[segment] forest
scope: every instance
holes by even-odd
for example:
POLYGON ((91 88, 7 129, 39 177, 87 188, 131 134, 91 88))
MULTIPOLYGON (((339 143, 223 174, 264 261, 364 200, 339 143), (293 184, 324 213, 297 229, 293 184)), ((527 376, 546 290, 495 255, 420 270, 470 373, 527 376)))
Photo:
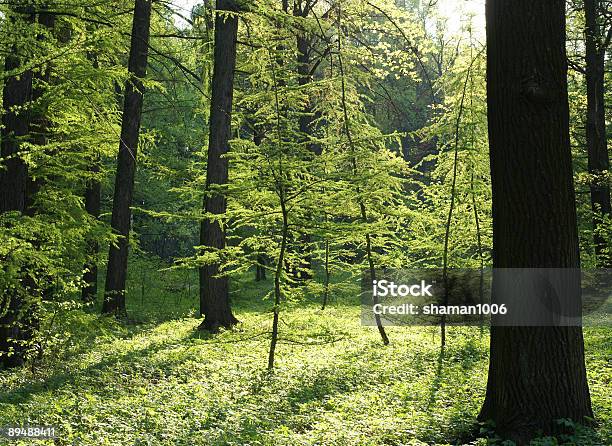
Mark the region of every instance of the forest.
POLYGON ((0 445, 267 445, 375 446, 382 445, 612 445, 612 217, 609 137, 612 127, 612 0, 0 0, 0 445), (388 317, 386 306, 390 280, 411 277, 400 302, 419 303, 437 289, 432 320, 388 317), (461 320, 437 310, 479 300, 477 318, 461 320), (584 302, 599 291, 596 315, 584 302))

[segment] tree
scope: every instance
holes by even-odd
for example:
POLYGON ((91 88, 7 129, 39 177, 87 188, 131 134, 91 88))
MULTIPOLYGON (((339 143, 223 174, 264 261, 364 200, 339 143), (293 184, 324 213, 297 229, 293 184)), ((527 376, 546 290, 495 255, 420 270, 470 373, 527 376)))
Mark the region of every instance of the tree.
MULTIPOLYGON (((32 81, 32 99, 33 108, 29 124, 29 140, 40 148, 44 148, 48 142, 48 138, 50 122, 48 118, 48 111, 45 106, 43 99, 47 86, 50 82, 51 68, 50 64, 38 72, 34 73, 32 81)), ((47 33, 52 34, 55 27, 55 15, 42 12, 37 13, 37 23, 41 25, 41 29, 37 30, 37 41, 44 41, 50 37, 47 33)), ((41 178, 37 179, 29 178, 28 181, 26 194, 27 196, 26 211, 29 215, 33 215, 36 211, 34 202, 36 194, 40 191, 42 184, 41 178)), ((42 4, 42 10, 47 9, 49 6, 42 4)))
MULTIPOLYGON (((24 63, 15 44, 14 53, 6 55, 4 71, 10 74, 3 87, 2 121, 0 155, 3 165, 0 171, 0 213, 11 212, 25 213, 27 204, 28 166, 20 153, 23 139, 28 135, 31 119, 28 106, 32 99, 32 85, 33 73, 31 69, 22 69, 24 63)), ((4 367, 13 367, 22 364, 24 360, 24 343, 28 331, 23 329, 22 324, 19 320, 23 315, 25 301, 18 291, 3 295, 0 310, 0 358, 4 367)), ((15 22, 23 21, 27 27, 33 23, 35 16, 26 6, 17 4, 12 6, 11 11, 14 15, 10 19, 15 22)))
MULTIPOLYGON (((579 268, 580 262, 569 134, 569 111, 567 91, 567 64, 565 48, 565 2, 561 0, 546 2, 489 0, 486 7, 488 72, 487 76, 489 132, 493 211, 493 268, 579 268)), ((524 445, 540 431, 545 434, 559 431, 555 420, 568 419, 583 423, 592 413, 585 368, 583 335, 581 327, 561 327, 492 326, 491 331, 491 353, 486 397, 479 419, 494 421, 499 434, 524 445)), ((571 291, 575 303, 580 301, 580 282, 574 279, 571 291)))
MULTIPOLYGON (((296 39, 297 43, 297 61, 298 83, 301 88, 306 88, 311 80, 311 45, 312 41, 306 33, 298 31, 296 39)), ((313 260, 312 255, 309 251, 312 242, 309 236, 305 234, 301 234, 295 247, 300 253, 303 259, 294 274, 298 280, 307 279, 312 279, 313 260)), ((299 119, 299 130, 304 142, 315 155, 321 155, 321 146, 311 143, 311 135, 313 131, 313 111, 310 105, 311 99, 306 96, 306 105, 299 119)), ((308 1, 304 1, 300 1, 294 2, 293 15, 300 18, 305 19, 309 16, 312 3, 308 1)))
POLYGON ((602 226, 606 218, 612 218, 612 210, 609 181, 606 175, 610 168, 610 163, 607 146, 604 93, 605 89, 604 78, 605 53, 612 34, 612 26, 607 37, 603 35, 602 28, 599 23, 599 16, 605 2, 598 0, 584 0, 584 7, 586 27, 585 31, 586 63, 585 74, 587 86, 587 109, 586 138, 589 173, 592 177, 590 187, 591 203, 593 214, 593 226, 595 251, 598 266, 602 268, 612 268, 612 254, 609 250, 607 232, 602 226))
MULTIPOLYGON (((99 250, 99 244, 97 238, 93 238, 88 241, 87 245, 88 255, 91 257, 85 266, 85 271, 83 277, 85 284, 82 290, 82 298, 84 302, 92 302, 96 297, 98 288, 97 285, 98 267, 96 258, 99 250)), ((100 161, 99 156, 92 157, 91 176, 87 182, 85 192, 85 210, 95 219, 99 219, 101 208, 101 184, 98 177, 100 170, 100 161)))
MULTIPOLYGON (((236 63, 236 49, 238 26, 238 6, 234 0, 218 0, 215 24, 215 41, 210 120, 206 191, 204 202, 205 219, 201 222, 200 243, 205 250, 218 251, 226 247, 225 230, 217 216, 223 215, 227 208, 227 199, 221 190, 228 181, 228 161, 225 157, 231 137, 231 118, 233 99, 234 74, 236 63)), ((200 266, 200 312, 205 318, 200 328, 204 330, 215 331, 222 327, 229 328, 238 322, 232 312, 229 299, 229 278, 219 274, 222 273, 219 261, 200 266)))
POLYGON ((144 88, 142 79, 146 76, 149 46, 151 8, 152 4, 151 0, 135 0, 131 42, 128 69, 131 77, 126 82, 121 134, 119 149, 111 225, 114 232, 120 237, 116 245, 112 244, 109 251, 109 257, 105 288, 105 298, 102 311, 106 314, 113 314, 120 315, 125 313, 125 287, 127 275, 129 234, 131 227, 131 208, 136 168, 137 151, 142 111, 144 88))
MULTIPOLYGON (((313 64, 311 56, 315 49, 312 48, 314 39, 304 30, 297 30, 296 34, 297 50, 297 63, 298 85, 304 89, 310 83, 317 68, 330 51, 329 45, 326 49, 321 52, 320 59, 313 64)), ((305 143, 314 154, 321 155, 321 146, 316 144, 311 141, 311 136, 313 132, 313 125, 315 120, 313 110, 311 105, 312 99, 306 96, 306 103, 303 111, 299 118, 299 129, 305 143)), ((306 20, 312 12, 313 1, 300 1, 295 2, 293 12, 294 17, 306 20)))
MULTIPOLYGON (((340 73, 341 87, 341 101, 343 117, 344 119, 343 124, 350 152, 350 162, 352 174, 356 179, 359 175, 359 168, 356 153, 356 147, 351 130, 351 122, 348 111, 345 73, 342 52, 342 32, 340 18, 342 17, 339 11, 338 30, 338 61, 340 73)), ((371 281, 376 280, 376 270, 373 258, 372 236, 369 232, 365 234, 366 246, 366 253, 369 275, 371 281)), ((362 198, 361 188, 358 186, 356 192, 362 224, 367 225, 369 221, 368 209, 362 198)), ((389 345, 389 339, 379 314, 375 314, 376 325, 384 345, 389 345)), ((373 296, 373 305, 379 304, 376 296, 373 296)))

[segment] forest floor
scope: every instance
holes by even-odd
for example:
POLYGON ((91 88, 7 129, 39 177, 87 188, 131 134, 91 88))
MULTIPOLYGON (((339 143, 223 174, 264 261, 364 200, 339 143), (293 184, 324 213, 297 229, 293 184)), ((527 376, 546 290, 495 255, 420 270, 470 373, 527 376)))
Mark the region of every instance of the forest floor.
MULTIPOLYGON (((0 426, 23 424, 56 426, 57 440, 29 441, 0 444, 109 445, 186 445, 382 445, 465 444, 474 427, 474 420, 484 397, 488 355, 488 333, 477 328, 450 328, 446 355, 440 356, 438 328, 428 327, 389 328, 391 346, 381 346, 376 329, 361 327, 358 300, 335 301, 323 312, 317 302, 289 304, 283 312, 275 372, 266 372, 271 316, 271 302, 261 300, 270 282, 258 285, 245 279, 234 285, 236 314, 242 323, 234 330, 211 336, 196 332, 199 321, 194 317, 195 295, 176 302, 149 290, 141 303, 132 305, 129 314, 137 320, 125 326, 91 312, 72 310, 56 316, 47 354, 30 368, 0 374, 0 426)), ((599 425, 598 433, 584 431, 568 441, 580 444, 612 444, 612 399, 609 388, 612 371, 612 342, 609 329, 586 329, 587 364, 594 408, 599 425)), ((153 277, 141 283, 149 286, 161 278, 153 277)), ((556 439, 547 439, 538 444, 559 444, 556 439)), ((487 444, 482 438, 469 444, 487 444)))

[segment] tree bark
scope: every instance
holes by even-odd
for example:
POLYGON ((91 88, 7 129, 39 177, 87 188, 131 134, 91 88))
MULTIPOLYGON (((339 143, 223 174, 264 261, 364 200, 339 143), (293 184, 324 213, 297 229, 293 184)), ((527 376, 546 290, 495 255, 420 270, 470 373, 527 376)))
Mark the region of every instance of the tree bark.
MULTIPOLYGON (((98 269, 97 258, 99 251, 99 242, 95 239, 90 239, 87 243, 87 250, 88 260, 85 266, 85 271, 83 275, 83 280, 85 285, 82 291, 82 301, 89 302, 95 301, 98 289, 97 284, 98 269)), ((89 215, 97 220, 100 216, 101 206, 101 183, 96 177, 100 171, 100 160, 98 156, 94 156, 90 170, 92 176, 87 183, 85 193, 85 209, 89 215)))
MULTIPOLYGON (((299 32, 297 37, 298 63, 298 83, 304 89, 311 81, 310 41, 305 33, 299 32)), ((322 151, 322 146, 310 142, 310 136, 313 130, 313 125, 312 108, 308 100, 308 104, 303 111, 299 119, 299 127, 301 136, 305 139, 308 148, 314 155, 321 155, 322 151)), ((307 234, 300 234, 300 239, 299 248, 301 252, 302 261, 300 266, 301 272, 300 280, 311 280, 313 277, 313 260, 311 250, 311 237, 307 234)), ((295 8, 294 15, 306 18, 310 13, 310 6, 307 0, 302 6, 302 2, 295 8)))
POLYGON ((610 170, 610 161, 607 147, 604 94, 604 81, 605 49, 598 20, 599 0, 584 0, 584 6, 586 26, 585 32, 586 60, 587 106, 586 138, 589 174, 593 176, 590 187, 591 202, 593 214, 594 244, 598 267, 603 268, 612 268, 612 254, 609 250, 609 240, 601 231, 601 225, 606 217, 612 217, 612 209, 609 184, 603 175, 610 170))
POLYGON ((278 332, 280 308, 282 297, 282 292, 281 281, 283 268, 284 258, 286 252, 288 235, 288 212, 285 200, 284 192, 281 189, 280 202, 283 222, 282 227, 282 234, 281 243, 274 279, 274 301, 273 320, 271 336, 271 340, 268 359, 268 370, 274 369, 275 354, 278 338, 278 332))
MULTIPOLYGON (((493 202, 493 268, 577 268, 580 264, 569 133, 569 110, 567 92, 567 65, 565 49, 565 1, 537 2, 526 0, 488 0, 486 8, 488 65, 487 82, 490 150, 493 202)), ((583 423, 592 413, 585 368, 583 335, 581 327, 508 327, 492 326, 491 331, 491 353, 486 397, 479 419, 494 421, 499 435, 524 445, 539 432, 552 435, 560 430, 555 421, 564 417, 583 423)), ((576 300, 580 300, 580 283, 576 280, 572 291, 576 300)))
MULTIPOLYGON (((32 102, 36 108, 32 113, 29 131, 31 142, 39 147, 43 147, 47 145, 50 124, 47 111, 44 104, 39 103, 45 94, 46 86, 50 81, 51 77, 51 67, 47 66, 46 68, 33 75, 32 84, 32 102)), ((25 211, 27 215, 32 216, 36 214, 35 198, 43 185, 43 180, 41 177, 34 179, 29 174, 26 186, 26 207, 25 211)), ((52 32, 55 26, 55 15, 46 13, 39 13, 37 22, 52 32)), ((38 35, 38 41, 45 41, 45 35, 38 35)), ((46 10, 48 6, 43 4, 41 7, 46 10)))
MULTIPOLYGON (((32 99, 32 84, 33 74, 31 70, 26 70, 18 76, 11 76, 6 79, 3 89, 3 107, 0 151, 3 167, 0 171, 0 213, 15 211, 24 214, 26 210, 27 197, 28 167, 19 153, 21 148, 21 140, 29 134, 31 116, 28 107, 32 99)), ((5 367, 16 367, 24 363, 26 349, 23 344, 28 340, 28 331, 19 320, 26 310, 23 297, 17 293, 4 294, 1 300, 0 311, 4 313, 0 318, 0 363, 5 367)), ((20 53, 15 49, 14 54, 6 54, 4 70, 6 74, 22 67, 22 61, 16 54, 20 53)), ((15 15, 11 20, 18 20, 19 15, 28 24, 34 23, 34 15, 25 6, 15 5, 12 8, 15 15)))
POLYGON ((148 59, 151 9, 152 5, 151 0, 136 0, 135 4, 128 70, 131 78, 126 82, 123 112, 121 136, 119 148, 111 224, 114 233, 119 236, 118 244, 110 246, 105 288, 105 298, 102 311, 105 314, 114 314, 120 316, 125 314, 125 289, 127 274, 129 233, 131 228, 131 207, 136 169, 137 149, 140 130, 144 88, 142 80, 146 75, 148 59))
MULTIPOLYGON (((91 165, 89 171, 91 176, 86 183, 84 198, 85 200, 85 209, 88 214, 96 220, 99 220, 101 209, 101 183, 98 177, 101 166, 101 159, 100 155, 95 148, 92 148, 93 154, 90 159, 91 165)), ((86 241, 86 250, 87 260, 84 266, 83 281, 85 285, 82 290, 82 302, 92 302, 96 300, 98 289, 97 283, 98 271, 98 266, 99 244, 97 239, 94 237, 86 241)), ((92 67, 97 70, 99 67, 98 57, 94 54, 89 54, 88 58, 92 63, 92 67)))
MULTIPOLYGON (((234 73, 236 65, 236 46, 238 26, 238 18, 236 14, 229 15, 221 11, 239 11, 236 2, 232 0, 218 0, 215 24, 215 42, 210 121, 206 193, 204 201, 204 209, 207 214, 222 215, 226 212, 227 204, 225 195, 217 189, 228 183, 228 160, 223 156, 228 152, 231 135, 231 119, 233 100, 234 73)), ((219 276, 221 270, 219 262, 200 267, 200 312, 205 318, 199 329, 215 332, 221 327, 229 328, 238 322, 232 313, 229 297, 229 279, 225 276, 219 276)), ((201 226, 200 245, 214 251, 225 249, 225 229, 218 220, 205 219, 201 226)))
MULTIPOLYGON (((256 259, 256 280, 257 282, 266 280, 266 274, 267 258, 264 252, 258 252, 256 259)), ((263 143, 264 134, 262 129, 255 125, 253 129, 253 140, 255 145, 259 147, 263 143)))
MULTIPOLYGON (((311 78, 310 41, 305 32, 300 31, 297 36, 297 59, 298 83, 303 88, 311 82, 311 78)), ((312 107, 308 104, 299 118, 299 126, 301 135, 304 137, 310 151, 317 155, 321 155, 321 146, 310 143, 308 137, 312 131, 312 107)), ((294 16, 306 18, 310 13, 309 3, 302 5, 300 1, 300 4, 295 6, 294 12, 294 16)))

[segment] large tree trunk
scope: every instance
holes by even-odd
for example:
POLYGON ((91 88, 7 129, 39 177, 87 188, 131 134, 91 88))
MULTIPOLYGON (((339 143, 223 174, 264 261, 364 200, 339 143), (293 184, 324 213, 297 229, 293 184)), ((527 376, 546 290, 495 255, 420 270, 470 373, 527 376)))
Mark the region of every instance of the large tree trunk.
MULTIPOLYGON (((231 120, 233 97, 233 85, 236 62, 236 46, 238 26, 238 16, 217 12, 215 23, 215 43, 210 122, 207 173, 206 196, 204 202, 204 209, 207 214, 221 215, 226 212, 227 203, 225 195, 217 189, 228 182, 228 161, 224 156, 228 151, 229 141, 231 137, 231 120)), ((229 279, 225 276, 220 277, 220 265, 216 263, 200 267, 200 310, 205 319, 199 328, 215 332, 220 327, 231 327, 238 322, 232 313, 229 297, 229 279)), ((202 222, 200 240, 202 246, 214 250, 224 249, 226 245, 225 232, 219 221, 206 219, 202 222)), ((217 0, 217 11, 237 11, 237 4, 232 0, 217 0)))
POLYGON ((140 130, 144 88, 142 80, 146 75, 149 45, 151 6, 151 0, 136 0, 134 12, 130 52, 128 69, 130 74, 130 79, 126 82, 121 135, 119 149, 111 225, 115 234, 120 237, 117 244, 110 247, 105 287, 105 298, 102 311, 106 314, 112 314, 121 315, 125 314, 125 289, 127 274, 129 233, 131 228, 131 207, 136 169, 137 149, 140 130))
MULTIPOLYGON (((3 89, 3 108, 0 150, 3 167, 0 171, 0 213, 15 211, 25 214, 27 200, 28 166, 19 154, 22 139, 28 135, 31 117, 29 112, 28 105, 32 98, 32 83, 33 75, 31 70, 26 70, 18 76, 12 76, 6 79, 3 89)), ((13 367, 21 365, 24 361, 25 349, 23 343, 27 341, 29 329, 23 327, 24 322, 19 320, 27 310, 24 306, 23 297, 16 293, 9 294, 4 293, 0 303, 0 362, 5 367, 13 367)), ((21 69, 22 61, 16 54, 20 52, 16 49, 14 54, 6 54, 4 72, 6 73, 21 69)), ((13 6, 14 13, 16 18, 11 20, 23 20, 27 23, 33 23, 34 15, 30 13, 22 6, 13 6)))
MULTIPOLYGON (((487 23, 489 135, 493 197, 493 268, 577 268, 580 264, 569 136, 569 111, 567 93, 567 71, 565 47, 565 1, 536 2, 529 0, 488 0, 486 9, 487 23)), ((493 420, 499 433, 524 445, 540 430, 545 434, 559 431, 555 420, 565 418, 583 422, 585 416, 592 416, 584 359, 583 335, 581 327, 508 327, 492 326, 491 331, 491 354, 486 398, 479 419, 493 420)), ((580 299, 579 281, 575 281, 573 292, 576 300, 580 299)))
POLYGON ((590 190, 593 215, 594 243, 598 266, 602 268, 612 268, 612 253, 609 252, 608 239, 601 231, 600 227, 606 216, 612 217, 612 209, 610 195, 610 187, 606 178, 602 174, 610 170, 610 162, 607 148, 604 95, 604 75, 605 53, 600 27, 598 23, 599 0, 584 0, 586 27, 585 34, 586 54, 587 110, 586 137, 589 173, 595 178, 591 182, 590 190))

